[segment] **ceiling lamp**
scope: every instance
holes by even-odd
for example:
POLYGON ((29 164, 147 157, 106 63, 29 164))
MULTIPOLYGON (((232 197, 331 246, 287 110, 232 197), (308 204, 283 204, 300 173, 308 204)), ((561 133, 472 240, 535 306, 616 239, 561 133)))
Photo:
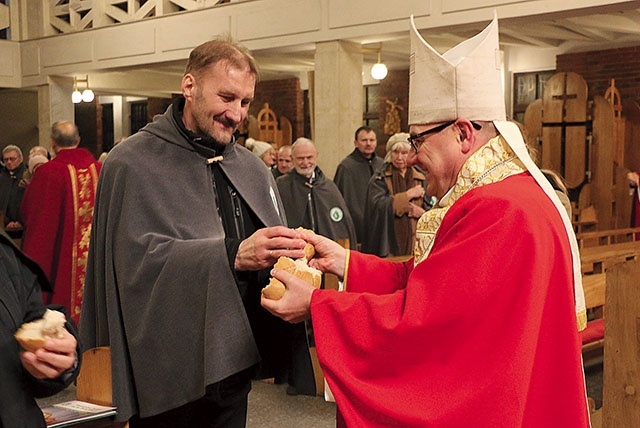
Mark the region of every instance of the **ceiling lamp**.
POLYGON ((72 93, 72 102, 75 104, 82 102, 91 102, 94 100, 95 96, 94 92, 89 88, 88 79, 88 75, 83 79, 79 79, 74 76, 74 89, 72 93), (78 89, 78 82, 85 82, 85 88, 81 93, 78 89))
POLYGON ((386 66, 381 60, 381 48, 377 50, 378 56, 378 58, 377 63, 372 66, 371 71, 371 76, 375 79, 380 80, 384 79, 387 75, 388 74, 388 70, 386 66))

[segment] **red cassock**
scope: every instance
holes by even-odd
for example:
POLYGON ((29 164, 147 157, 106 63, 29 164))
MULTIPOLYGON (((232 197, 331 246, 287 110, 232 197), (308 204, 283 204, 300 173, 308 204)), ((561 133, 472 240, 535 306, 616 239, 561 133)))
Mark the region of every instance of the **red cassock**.
POLYGON ((346 280, 346 292, 316 290, 312 299, 311 312, 319 360, 338 407, 338 426, 359 427, 547 427, 589 427, 579 333, 577 329, 569 242, 558 212, 527 172, 469 191, 451 207, 442 222, 429 256, 414 268, 413 261, 396 263, 351 251, 346 280))
POLYGON ((25 231, 23 241, 23 251, 41 266, 53 286, 53 294, 43 293, 44 302, 64 305, 74 320, 78 322, 80 314, 96 188, 101 164, 96 161, 89 151, 79 148, 61 150, 54 159, 40 166, 36 171, 24 194, 21 210, 25 231))

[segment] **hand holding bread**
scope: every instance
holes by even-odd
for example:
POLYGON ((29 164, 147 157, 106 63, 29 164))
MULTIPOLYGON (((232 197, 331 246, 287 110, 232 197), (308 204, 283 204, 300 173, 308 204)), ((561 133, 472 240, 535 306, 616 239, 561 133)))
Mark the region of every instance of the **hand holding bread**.
POLYGON ((65 328, 66 316, 58 311, 47 310, 42 319, 23 324, 14 336, 24 350, 20 355, 20 359, 24 368, 36 379, 56 379, 75 365, 77 360, 77 339, 65 328))
MULTIPOLYGON (((278 261, 274 264, 274 269, 279 269, 287 272, 303 280, 312 285, 316 288, 320 288, 322 280, 322 273, 316 269, 308 266, 308 261, 315 255, 315 247, 308 242, 304 249, 305 257, 294 260, 288 257, 279 257, 278 261)), ((267 298, 273 300, 278 300, 282 298, 285 292, 286 288, 282 282, 277 279, 272 277, 268 285, 262 290, 262 294, 267 298)))
POLYGON ((47 340, 63 337, 64 330, 64 326, 66 322, 66 318, 63 313, 53 310, 47 309, 43 317, 35 321, 23 324, 14 335, 16 339, 25 351, 34 352, 44 346, 47 340))

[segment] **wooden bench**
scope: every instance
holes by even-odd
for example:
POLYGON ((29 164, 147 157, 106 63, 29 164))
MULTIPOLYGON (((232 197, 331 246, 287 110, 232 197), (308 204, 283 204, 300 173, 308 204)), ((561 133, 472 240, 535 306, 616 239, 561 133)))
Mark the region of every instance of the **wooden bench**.
POLYGON ((583 248, 580 251, 582 274, 595 273, 601 273, 610 267, 623 262, 637 259, 640 254, 640 241, 630 241, 606 245, 602 245, 583 248))
POLYGON ((584 248, 597 246, 636 241, 640 241, 640 227, 633 228, 615 229, 581 233, 575 234, 580 248, 584 248))
POLYGON ((604 338, 605 334, 604 327, 604 314, 606 283, 606 273, 583 275, 583 287, 588 319, 587 328, 581 332, 582 342, 582 354, 585 367, 601 363, 603 360, 604 338))
POLYGON ((607 311, 606 326, 607 331, 604 344, 603 385, 603 407, 592 413, 592 428, 640 427, 640 348, 640 280, 640 261, 636 260, 615 265, 607 271, 606 286, 607 311))

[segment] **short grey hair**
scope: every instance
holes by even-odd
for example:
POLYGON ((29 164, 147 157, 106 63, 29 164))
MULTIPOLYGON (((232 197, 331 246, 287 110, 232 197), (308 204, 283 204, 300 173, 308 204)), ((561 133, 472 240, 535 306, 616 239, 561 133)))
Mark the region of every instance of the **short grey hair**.
POLYGON ((16 146, 17 145, 9 144, 11 145, 7 145, 2 151, 2 153, 3 155, 11 151, 16 151, 19 155, 19 157, 22 157, 23 155, 21 150, 20 147, 16 146))

